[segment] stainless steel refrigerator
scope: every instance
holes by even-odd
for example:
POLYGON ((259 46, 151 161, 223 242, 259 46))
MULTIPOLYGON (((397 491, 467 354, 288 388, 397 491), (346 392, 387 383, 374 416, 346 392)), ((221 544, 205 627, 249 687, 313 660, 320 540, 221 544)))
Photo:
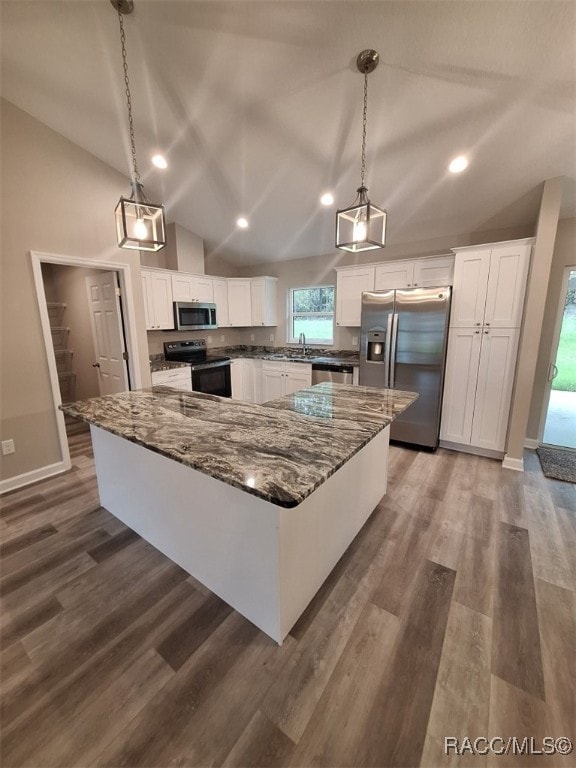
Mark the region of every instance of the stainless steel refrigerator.
POLYGON ((451 294, 451 287, 436 287, 381 291, 363 293, 362 302, 360 359, 360 385, 399 389, 418 392, 420 397, 391 425, 391 439, 433 449, 438 445, 451 294))

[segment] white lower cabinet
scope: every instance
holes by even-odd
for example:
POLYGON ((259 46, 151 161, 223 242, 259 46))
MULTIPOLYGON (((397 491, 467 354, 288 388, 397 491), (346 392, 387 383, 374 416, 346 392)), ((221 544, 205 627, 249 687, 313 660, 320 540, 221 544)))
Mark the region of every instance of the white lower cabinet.
POLYGON ((520 330, 515 328, 511 329, 492 328, 483 332, 473 421, 472 426, 471 444, 487 450, 504 451, 506 438, 520 330))
POLYGON ((262 379, 263 403, 283 396, 285 393, 285 363, 281 362, 268 362, 264 361, 262 365, 262 379))
POLYGON ((311 385, 312 369, 312 364, 242 358, 236 358, 231 361, 231 378, 232 398, 260 404, 283 396, 307 387, 311 385))
POLYGON ((445 379, 441 431, 440 436, 443 441, 498 452, 504 452, 519 337, 519 328, 450 328, 445 379))
POLYGON ((233 399, 240 399, 249 402, 262 403, 262 378, 261 360, 257 360, 245 358, 238 358, 231 361, 231 386, 233 399))
POLYGON ((295 363, 275 361, 262 361, 262 402, 270 401, 299 390, 311 386, 312 370, 312 365, 305 363, 295 363))
POLYGON ((244 359, 231 359, 231 396, 233 399, 244 400, 243 377, 243 367, 244 359))

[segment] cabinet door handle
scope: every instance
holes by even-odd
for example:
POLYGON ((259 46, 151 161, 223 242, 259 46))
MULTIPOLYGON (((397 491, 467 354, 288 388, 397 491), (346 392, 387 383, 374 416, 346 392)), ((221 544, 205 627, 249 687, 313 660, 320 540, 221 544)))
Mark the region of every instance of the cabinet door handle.
POLYGON ((476 322, 476 326, 480 326, 482 324, 480 322, 476 322))
POLYGON ((490 325, 490 323, 486 322, 485 325, 489 327, 490 325))
POLYGON ((477 330, 475 332, 476 335, 480 334, 480 332, 481 331, 477 330))
POLYGON ((489 334, 489 332, 490 331, 486 330, 485 329, 484 334, 489 334))
POLYGON ((92 367, 95 368, 101 368, 100 363, 96 363, 92 364, 92 367))

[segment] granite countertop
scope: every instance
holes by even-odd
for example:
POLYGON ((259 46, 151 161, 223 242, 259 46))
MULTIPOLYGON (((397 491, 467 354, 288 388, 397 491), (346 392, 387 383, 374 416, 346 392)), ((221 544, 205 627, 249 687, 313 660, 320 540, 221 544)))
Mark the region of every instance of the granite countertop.
POLYGON ((165 387, 126 392, 60 406, 63 412, 150 449, 281 507, 296 507, 411 404, 418 397, 415 393, 330 383, 321 383, 262 405, 258 405, 200 393, 186 392, 165 387))
MULTIPOLYGON (((310 364, 317 363, 339 365, 350 365, 354 367, 359 367, 359 360, 358 353, 350 352, 327 354, 325 350, 319 350, 317 355, 309 352, 305 356, 299 355, 296 349, 287 350, 281 347, 278 352, 263 348, 249 349, 215 348, 210 350, 208 354, 218 354, 227 355, 232 359, 258 359, 271 361, 284 362, 306 363, 310 364)), ((166 361, 162 354, 151 356, 149 369, 153 372, 188 366, 188 363, 166 361)))
POLYGON ((150 360, 150 369, 151 373, 167 370, 189 367, 190 363, 183 362, 169 361, 163 360, 150 360))

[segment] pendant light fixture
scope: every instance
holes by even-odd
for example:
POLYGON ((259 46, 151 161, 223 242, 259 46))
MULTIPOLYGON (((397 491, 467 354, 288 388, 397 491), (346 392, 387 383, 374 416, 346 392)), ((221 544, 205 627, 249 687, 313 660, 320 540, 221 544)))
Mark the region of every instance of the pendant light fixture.
POLYGON ((118 14, 127 106, 131 148, 132 165, 131 194, 129 198, 121 197, 115 210, 116 225, 118 245, 122 248, 149 251, 158 251, 166 245, 164 207, 150 202, 144 193, 137 165, 133 117, 126 51, 123 15, 132 13, 134 6, 133 0, 109 0, 118 14))
POLYGON ((368 83, 368 75, 375 70, 379 61, 379 55, 376 51, 370 49, 362 51, 358 56, 356 63, 358 69, 364 76, 363 132, 362 137, 361 176, 361 184, 357 191, 357 196, 353 204, 349 208, 338 210, 336 220, 336 247, 345 250, 355 253, 385 247, 387 212, 370 202, 365 184, 366 158, 367 97, 368 83))

